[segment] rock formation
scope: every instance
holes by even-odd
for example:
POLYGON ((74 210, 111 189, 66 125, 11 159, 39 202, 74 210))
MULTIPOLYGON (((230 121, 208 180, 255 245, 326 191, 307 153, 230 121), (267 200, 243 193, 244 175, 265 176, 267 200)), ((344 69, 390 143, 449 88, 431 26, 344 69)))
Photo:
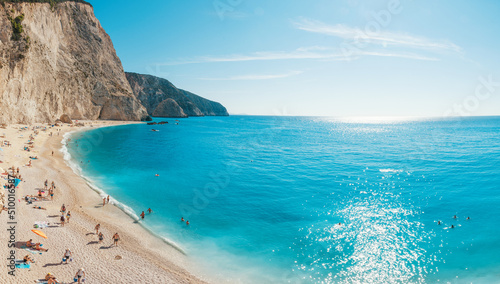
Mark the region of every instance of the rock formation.
POLYGON ((111 40, 96 18, 91 5, 69 1, 57 4, 41 3, 21 3, 1 3, 0 10, 0 123, 17 123, 52 122, 66 114, 73 119, 145 120, 149 117, 146 110, 133 94, 111 40))
POLYGON ((135 96, 146 108, 149 115, 160 117, 177 117, 200 116, 228 116, 226 108, 219 103, 208 100, 187 91, 177 88, 168 80, 149 75, 145 75, 127 72, 126 77, 128 80, 135 96))

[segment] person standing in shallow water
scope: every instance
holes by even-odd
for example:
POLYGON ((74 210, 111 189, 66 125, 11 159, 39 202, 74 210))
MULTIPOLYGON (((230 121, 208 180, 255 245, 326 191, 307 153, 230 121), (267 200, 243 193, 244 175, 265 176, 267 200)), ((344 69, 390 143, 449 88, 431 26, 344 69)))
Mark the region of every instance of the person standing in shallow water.
POLYGON ((141 218, 144 219, 145 215, 144 211, 142 211, 142 213, 140 215, 141 218))

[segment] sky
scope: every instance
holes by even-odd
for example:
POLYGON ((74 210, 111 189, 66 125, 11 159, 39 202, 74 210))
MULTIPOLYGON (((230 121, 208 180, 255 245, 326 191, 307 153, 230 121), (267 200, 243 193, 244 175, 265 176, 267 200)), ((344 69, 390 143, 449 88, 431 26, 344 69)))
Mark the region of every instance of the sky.
POLYGON ((167 79, 178 87, 223 104, 231 114, 331 116, 339 117, 352 116, 413 116, 422 117, 500 115, 500 28, 500 1, 430 0, 310 0, 306 1, 286 0, 151 0, 144 2, 133 0, 90 0, 96 15, 111 39, 126 71, 153 75, 167 79))

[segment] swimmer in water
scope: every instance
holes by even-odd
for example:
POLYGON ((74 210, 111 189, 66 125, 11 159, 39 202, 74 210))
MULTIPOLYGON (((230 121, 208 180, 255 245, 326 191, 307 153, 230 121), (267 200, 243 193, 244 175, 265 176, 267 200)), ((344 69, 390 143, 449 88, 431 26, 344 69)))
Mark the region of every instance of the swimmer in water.
POLYGON ((184 218, 182 216, 181 218, 181 222, 184 222, 184 218))
POLYGON ((456 219, 457 219, 457 216, 455 214, 453 218, 456 219))
POLYGON ((454 225, 451 225, 452 230, 454 227, 454 225))
POLYGON ((189 225, 190 224, 189 221, 186 221, 186 225, 189 225))
POLYGON ((469 218, 468 216, 466 220, 470 220, 470 216, 469 218))
POLYGON ((149 209, 147 210, 150 215, 152 212, 151 208, 147 208, 149 209))
POLYGON ((441 225, 441 223, 442 222, 438 221, 438 225, 441 225))

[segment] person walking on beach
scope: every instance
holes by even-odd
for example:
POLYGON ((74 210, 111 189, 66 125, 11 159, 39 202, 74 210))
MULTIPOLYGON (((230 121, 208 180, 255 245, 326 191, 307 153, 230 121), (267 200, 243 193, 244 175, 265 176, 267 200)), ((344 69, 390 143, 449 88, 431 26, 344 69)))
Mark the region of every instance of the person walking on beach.
POLYGON ((54 155, 54 151, 52 151, 52 157, 54 155))
POLYGON ((95 226, 96 234, 99 234, 100 224, 98 224, 95 226))
POLYGON ((100 245, 104 239, 104 236, 101 231, 98 236, 99 242, 100 245))
POLYGON ((44 189, 47 189, 48 185, 48 180, 46 179, 44 183, 44 189))
POLYGON ((106 198, 103 198, 103 208, 105 206, 106 202, 106 198))
POLYGON ((72 252, 68 249, 67 248, 62 259, 61 264, 63 263, 68 264, 68 261, 72 261, 71 256, 72 256, 72 252))
POLYGON ((79 284, 83 282, 81 281, 85 281, 85 278, 86 276, 84 268, 80 268, 75 275, 74 280, 76 280, 75 282, 79 283, 79 284))
POLYGON ((113 244, 116 246, 118 246, 118 242, 120 239, 119 235, 117 234, 119 233, 115 233, 112 238, 114 242, 113 244))
POLYGON ((65 217, 64 213, 63 213, 60 218, 62 228, 63 226, 64 228, 65 221, 65 217))
POLYGON ((60 212, 64 214, 66 212, 66 208, 64 204, 63 204, 61 208, 60 212))
POLYGON ((66 215, 66 221, 68 224, 71 216, 71 215, 70 211, 68 211, 68 213, 66 215))
POLYGON ((109 205, 110 198, 109 194, 107 197, 107 202, 109 205))

